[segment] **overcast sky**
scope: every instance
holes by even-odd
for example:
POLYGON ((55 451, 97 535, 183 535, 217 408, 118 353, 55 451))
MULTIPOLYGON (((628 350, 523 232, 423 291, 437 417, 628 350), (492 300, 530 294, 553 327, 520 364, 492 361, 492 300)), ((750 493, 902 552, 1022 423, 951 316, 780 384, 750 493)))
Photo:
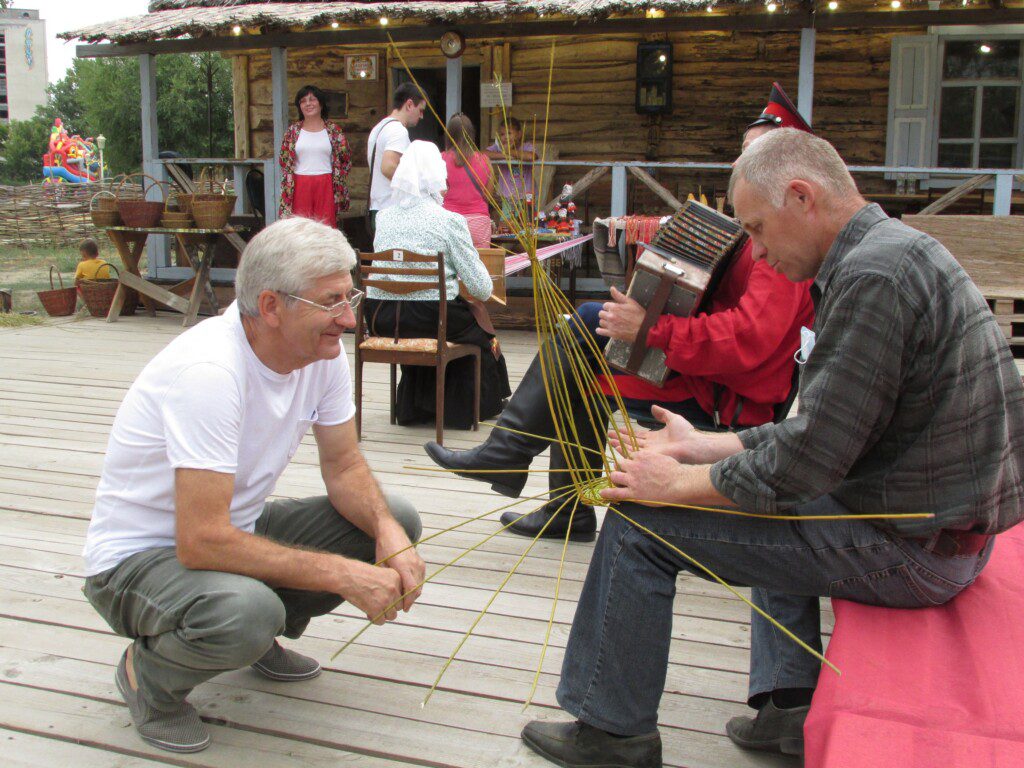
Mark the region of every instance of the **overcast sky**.
POLYGON ((130 16, 142 15, 147 12, 148 0, 14 0, 13 7, 39 10, 41 18, 46 21, 48 80, 52 83, 62 78, 74 59, 76 42, 56 38, 57 33, 130 16))

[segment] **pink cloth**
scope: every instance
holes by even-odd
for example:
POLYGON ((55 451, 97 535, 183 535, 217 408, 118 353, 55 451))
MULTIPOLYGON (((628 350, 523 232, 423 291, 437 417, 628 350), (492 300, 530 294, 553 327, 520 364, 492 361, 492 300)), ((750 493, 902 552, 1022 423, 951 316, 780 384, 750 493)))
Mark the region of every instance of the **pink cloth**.
MULTIPOLYGON (((477 189, 469 175, 466 167, 457 167, 455 160, 457 156, 454 150, 442 153, 447 169, 448 190, 445 196, 443 208, 467 216, 473 214, 487 216, 489 211, 486 199, 477 189)), ((476 152, 470 160, 470 167, 481 190, 486 191, 490 178, 490 167, 488 159, 482 152, 476 152)))
POLYGON ((484 214, 463 214, 467 224, 474 246, 479 249, 484 248, 489 248, 492 231, 492 223, 490 217, 484 214))
POLYGON ((805 765, 820 768, 848 768, 859 765, 874 768, 1019 768, 1024 765, 1024 552, 1024 524, 998 535, 990 560, 974 584, 945 606, 916 610, 886 609, 834 599, 836 626, 826 656, 842 670, 842 677, 823 667, 805 729, 805 765))

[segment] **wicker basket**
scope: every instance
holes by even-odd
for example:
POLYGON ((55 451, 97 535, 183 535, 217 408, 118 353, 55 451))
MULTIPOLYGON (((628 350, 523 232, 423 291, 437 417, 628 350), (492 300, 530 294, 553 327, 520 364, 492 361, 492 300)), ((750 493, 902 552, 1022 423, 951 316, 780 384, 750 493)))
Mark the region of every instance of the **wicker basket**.
MULTIPOLYGON (((161 226, 170 229, 187 229, 191 227, 192 223, 192 215, 189 211, 173 210, 170 208, 172 197, 173 196, 169 195, 161 219, 161 226)), ((177 195, 172 198, 180 204, 180 196, 177 195)))
POLYGON ((118 226, 121 222, 121 218, 117 208, 117 199, 111 191, 101 191, 92 197, 89 204, 89 211, 94 225, 99 228, 118 226))
POLYGON ((62 276, 55 266, 51 265, 49 275, 51 290, 37 292, 38 298, 46 312, 53 317, 67 316, 74 313, 77 303, 77 293, 75 287, 64 288, 62 276), (61 288, 54 288, 53 274, 56 270, 61 288))
MULTIPOLYGON (((83 279, 77 280, 77 287, 87 309, 93 317, 107 317, 119 283, 119 278, 99 279, 83 279)), ((126 289, 125 299, 119 315, 133 315, 136 310, 138 301, 137 292, 126 289)), ((119 272, 113 264, 107 263, 107 267, 114 270, 119 276, 119 272)))
POLYGON ((149 179, 157 188, 162 188, 161 182, 146 174, 135 174, 125 177, 118 186, 117 201, 121 218, 125 226, 140 228, 150 228, 158 226, 164 210, 164 201, 151 201, 144 199, 138 199, 126 198, 121 191, 125 183, 135 176, 143 177, 142 189, 145 195, 145 180, 149 179))
POLYGON ((191 209, 197 228, 217 230, 223 229, 227 223, 235 204, 236 195, 225 193, 224 186, 213 180, 207 179, 205 168, 196 187, 196 192, 192 197, 191 209), (204 186, 208 186, 209 191, 203 192, 204 186))

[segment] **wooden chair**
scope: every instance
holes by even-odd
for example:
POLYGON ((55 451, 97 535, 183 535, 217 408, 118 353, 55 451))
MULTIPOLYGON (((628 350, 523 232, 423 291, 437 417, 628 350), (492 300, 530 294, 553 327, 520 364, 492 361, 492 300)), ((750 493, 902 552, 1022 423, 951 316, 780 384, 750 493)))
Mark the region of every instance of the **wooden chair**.
POLYGON ((440 298, 437 337, 412 339, 374 336, 369 335, 364 314, 365 303, 360 304, 357 315, 355 354, 355 390, 357 434, 361 436, 362 369, 365 362, 390 364, 390 423, 396 424, 396 365, 429 366, 435 368, 436 384, 436 441, 443 445, 445 377, 446 366, 453 360, 468 356, 475 357, 474 378, 473 430, 478 429, 480 403, 481 367, 480 348, 472 344, 455 344, 447 341, 447 300, 443 253, 420 255, 399 248, 382 252, 358 254, 358 279, 362 289, 375 288, 394 294, 403 295, 422 290, 438 290, 440 298), (374 261, 401 262, 411 264, 436 264, 436 270, 417 266, 389 267, 372 267, 374 261), (394 276, 411 276, 419 279, 412 281, 388 279, 394 276))

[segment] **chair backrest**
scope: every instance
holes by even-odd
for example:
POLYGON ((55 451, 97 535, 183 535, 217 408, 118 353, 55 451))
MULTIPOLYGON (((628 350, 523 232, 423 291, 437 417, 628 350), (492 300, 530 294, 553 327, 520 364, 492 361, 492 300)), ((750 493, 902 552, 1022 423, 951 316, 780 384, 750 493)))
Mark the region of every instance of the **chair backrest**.
MULTIPOLYGON (((372 253, 359 252, 356 278, 361 290, 376 288, 393 294, 404 295, 423 290, 437 290, 439 294, 438 351, 439 356, 446 345, 447 298, 444 261, 444 255, 441 251, 433 255, 418 254, 405 249, 390 249, 385 251, 372 253), (401 262, 410 266, 373 266, 374 262, 401 262), (393 276, 407 276, 417 280, 403 280, 389 279, 393 276), (424 264, 437 265, 434 269, 423 268, 424 264)), ((361 302, 357 315, 356 339, 358 344, 367 337, 364 313, 365 302, 361 302)))

